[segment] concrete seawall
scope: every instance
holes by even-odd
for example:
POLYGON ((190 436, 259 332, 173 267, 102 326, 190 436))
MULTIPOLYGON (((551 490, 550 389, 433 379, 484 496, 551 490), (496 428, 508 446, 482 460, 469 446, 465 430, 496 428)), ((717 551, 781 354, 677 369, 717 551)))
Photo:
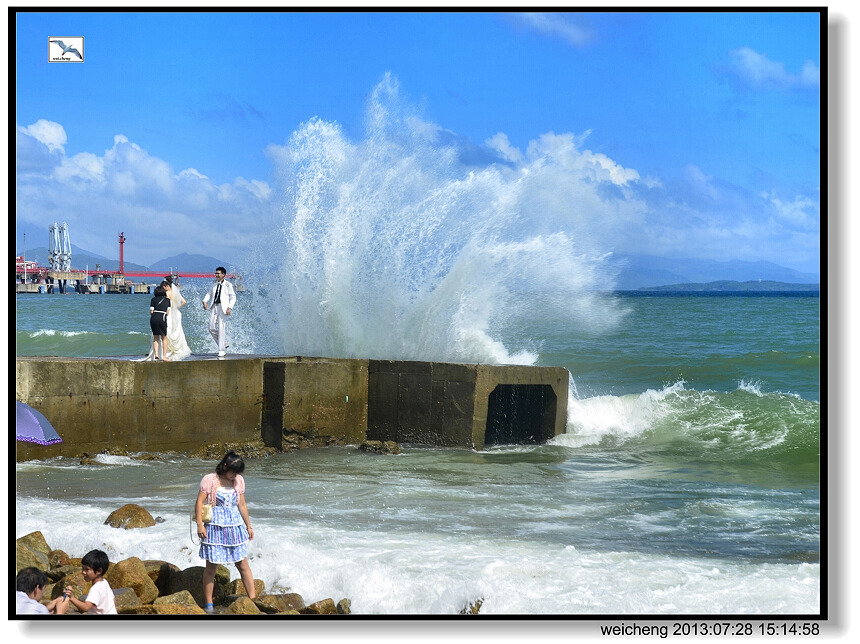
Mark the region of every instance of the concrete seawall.
POLYGON ((312 445, 357 444, 365 440, 393 440, 397 442, 481 449, 490 444, 543 442, 565 431, 569 374, 564 368, 478 365, 374 360, 260 356, 232 356, 218 360, 207 356, 173 363, 134 362, 127 358, 18 357, 16 361, 16 398, 41 411, 65 440, 60 445, 44 446, 17 441, 17 461, 96 453, 110 448, 152 452, 171 451, 187 453, 209 443, 244 441, 262 438, 266 445, 282 449, 312 445))

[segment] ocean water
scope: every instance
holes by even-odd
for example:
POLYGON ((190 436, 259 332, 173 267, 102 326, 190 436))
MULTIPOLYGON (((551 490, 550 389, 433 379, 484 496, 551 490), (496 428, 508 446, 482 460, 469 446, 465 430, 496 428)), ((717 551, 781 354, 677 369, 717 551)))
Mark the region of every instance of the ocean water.
MULTIPOLYGON (((571 137, 546 135, 517 163, 477 166, 400 103, 394 84, 386 80, 372 94, 365 135, 356 141, 332 123, 316 120, 301 125, 283 145, 270 148, 279 208, 260 216, 269 241, 235 267, 245 283, 227 333, 234 353, 403 359, 563 366, 572 374, 566 432, 543 446, 502 445, 481 452, 404 444, 402 454, 388 457, 364 454, 355 446, 305 450, 247 462, 247 502, 257 536, 249 548, 252 571, 269 589, 298 591, 307 600, 350 598, 356 615, 453 615, 479 599, 484 615, 816 615, 821 611, 820 502, 820 303, 818 297, 783 295, 662 296, 612 292, 605 234, 625 222, 594 221, 589 206, 594 184, 607 176, 582 177, 583 159, 571 137)), ((129 556, 170 561, 181 567, 202 565, 190 538, 188 515, 200 478, 216 464, 164 453, 160 462, 101 455, 102 467, 81 467, 74 458, 16 464, 16 537, 41 529, 50 545, 78 556, 98 546, 114 560, 129 556), (140 503, 165 521, 145 530, 119 531, 102 525, 110 511, 127 502, 140 503)), ((143 357, 150 349, 147 295, 20 295, 16 297, 16 355, 143 357)), ((183 327, 194 354, 215 352, 201 304, 207 281, 188 279, 184 283, 183 327)))
MULTIPOLYGON (((250 549, 253 573, 271 589, 290 589, 310 600, 348 597, 356 614, 453 614, 480 598, 483 614, 815 614, 820 610, 819 421, 818 297, 648 297, 614 295, 625 319, 612 333, 591 337, 569 333, 539 319, 530 330, 546 339, 535 363, 566 366, 572 377, 567 432, 541 446, 501 446, 481 452, 406 445, 401 456, 381 457, 360 453, 356 446, 308 450, 247 462, 248 503, 257 535, 250 549)), ((104 467, 81 468, 74 458, 17 464, 16 537, 40 529, 51 545, 79 555, 100 546, 115 560, 129 556, 168 560, 180 566, 202 565, 191 542, 187 512, 200 477, 215 465, 170 453, 157 463, 101 455, 104 467), (118 531, 101 525, 109 512, 127 502, 138 502, 166 521, 144 531, 118 531)), ((17 355, 142 356, 148 349, 146 295, 24 295, 16 299, 17 355)), ((194 353, 214 351, 190 294, 204 287, 187 284, 185 326, 194 353)), ((242 314, 253 315, 252 293, 240 294, 234 322, 237 337, 244 337, 242 314)))

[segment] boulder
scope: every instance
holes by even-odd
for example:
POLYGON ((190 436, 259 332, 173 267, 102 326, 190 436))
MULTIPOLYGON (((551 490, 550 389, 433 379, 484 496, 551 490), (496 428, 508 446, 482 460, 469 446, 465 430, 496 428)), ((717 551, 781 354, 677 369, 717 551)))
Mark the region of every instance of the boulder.
MULTIPOLYGON (((171 594, 186 590, 191 593, 198 605, 202 607, 205 603, 203 593, 203 578, 204 566, 196 566, 174 572, 170 575, 167 594, 171 594)), ((213 588, 213 603, 221 603, 226 595, 223 586, 229 582, 229 570, 220 564, 216 571, 215 582, 213 588)))
POLYGON ((292 610, 298 611, 305 607, 306 605, 303 598, 300 594, 296 593, 285 593, 281 595, 283 600, 288 606, 292 610))
POLYGON ((261 612, 269 614, 283 614, 293 612, 297 612, 306 606, 303 599, 298 593, 287 593, 283 594, 276 594, 258 595, 254 602, 261 612))
POLYGON ((282 435, 282 440, 281 447, 282 451, 288 452, 307 448, 313 446, 313 439, 309 439, 303 434, 293 431, 287 431, 285 430, 282 435))
POLYGON ((131 529, 149 527, 156 525, 155 521, 149 512, 144 508, 136 504, 127 504, 112 512, 105 521, 104 524, 116 528, 131 529))
POLYGON ((381 441, 369 440, 363 442, 359 445, 359 449, 364 452, 390 455, 393 454, 401 454, 401 447, 395 441, 381 441))
POLYGON ((471 602, 464 608, 460 612, 461 615, 478 615, 483 602, 483 598, 479 598, 473 602, 471 602))
POLYGON ((72 559, 65 551, 57 549, 58 550, 51 550, 48 556, 50 568, 54 569, 69 565, 72 563, 72 559))
POLYGON ((183 604, 147 604, 139 606, 118 609, 118 613, 124 615, 206 615, 205 611, 198 606, 187 606, 183 604))
POLYGON ((170 594, 170 581, 172 575, 180 572, 179 567, 166 561, 156 560, 144 560, 143 563, 147 573, 150 578, 155 583, 160 595, 166 595, 170 594))
MULTIPOLYGON (((228 595, 242 595, 246 596, 249 594, 241 578, 231 581, 225 585, 225 590, 228 595)), ((259 596, 263 594, 265 590, 265 585, 263 581, 258 579, 254 579, 255 596, 259 596)))
POLYGON ((107 448, 101 451, 100 454, 108 455, 129 457, 130 455, 128 451, 122 448, 113 447, 111 448, 107 448))
POLYGON ((262 613, 269 614, 276 614, 285 612, 288 608, 285 602, 281 599, 279 595, 258 595, 253 601, 257 607, 262 613))
POLYGON ((154 605, 169 604, 186 606, 199 608, 192 594, 188 590, 183 590, 176 593, 156 598, 153 602, 154 605))
POLYGON ((218 461, 222 458, 226 452, 233 450, 244 459, 259 458, 265 458, 278 453, 276 448, 266 446, 262 440, 258 439, 249 441, 239 442, 217 443, 203 445, 192 453, 191 456, 205 460, 218 461))
POLYGON ((113 589, 114 599, 118 612, 119 612, 121 608, 128 608, 142 605, 143 603, 135 591, 131 588, 126 587, 113 589))
POLYGON ((334 614, 338 614, 337 608, 333 599, 327 598, 311 604, 298 611, 302 614, 316 614, 321 615, 334 614))
POLYGON ((20 543, 27 546, 31 549, 48 557, 51 551, 43 535, 40 531, 36 531, 23 536, 17 539, 15 543, 20 543))
POLYGON ((159 596, 158 588, 149 576, 142 560, 136 557, 131 557, 110 566, 105 578, 110 584, 112 588, 119 588, 128 587, 133 589, 143 604, 152 603, 155 598, 159 596))
POLYGON ((262 614, 260 610, 252 600, 246 596, 241 596, 231 603, 224 609, 223 614, 239 615, 262 614))
POLYGON ((88 594, 91 587, 91 583, 84 580, 83 574, 79 566, 74 571, 67 574, 56 581, 51 592, 51 600, 61 595, 66 586, 72 586, 72 595, 77 598, 82 599, 88 594))
POLYGON ((49 562, 47 554, 38 551, 19 541, 16 544, 16 574, 22 569, 28 567, 35 567, 43 571, 47 571, 49 567, 49 562))
POLYGON ((70 575, 81 572, 81 564, 69 564, 51 569, 45 572, 52 581, 57 582, 70 575))

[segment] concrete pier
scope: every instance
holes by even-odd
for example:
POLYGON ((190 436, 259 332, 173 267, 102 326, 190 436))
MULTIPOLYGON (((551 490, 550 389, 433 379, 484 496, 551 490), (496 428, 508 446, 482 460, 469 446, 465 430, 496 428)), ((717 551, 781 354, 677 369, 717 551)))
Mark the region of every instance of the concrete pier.
POLYGON ((262 439, 267 445, 281 449, 308 446, 358 444, 367 439, 478 449, 495 444, 541 443, 565 431, 569 372, 562 368, 270 356, 195 356, 180 362, 135 362, 128 358, 17 357, 16 362, 16 398, 43 412, 65 441, 48 447, 17 441, 17 461, 95 453, 112 448, 136 451, 188 453, 210 443, 262 439))

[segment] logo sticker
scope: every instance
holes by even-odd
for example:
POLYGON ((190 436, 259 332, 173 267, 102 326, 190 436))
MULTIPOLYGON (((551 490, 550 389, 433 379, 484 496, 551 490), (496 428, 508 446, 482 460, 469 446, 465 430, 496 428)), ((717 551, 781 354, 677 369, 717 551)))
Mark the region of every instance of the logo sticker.
POLYGON ((84 37, 51 37, 49 40, 49 51, 48 62, 56 63, 71 62, 84 62, 84 37))

